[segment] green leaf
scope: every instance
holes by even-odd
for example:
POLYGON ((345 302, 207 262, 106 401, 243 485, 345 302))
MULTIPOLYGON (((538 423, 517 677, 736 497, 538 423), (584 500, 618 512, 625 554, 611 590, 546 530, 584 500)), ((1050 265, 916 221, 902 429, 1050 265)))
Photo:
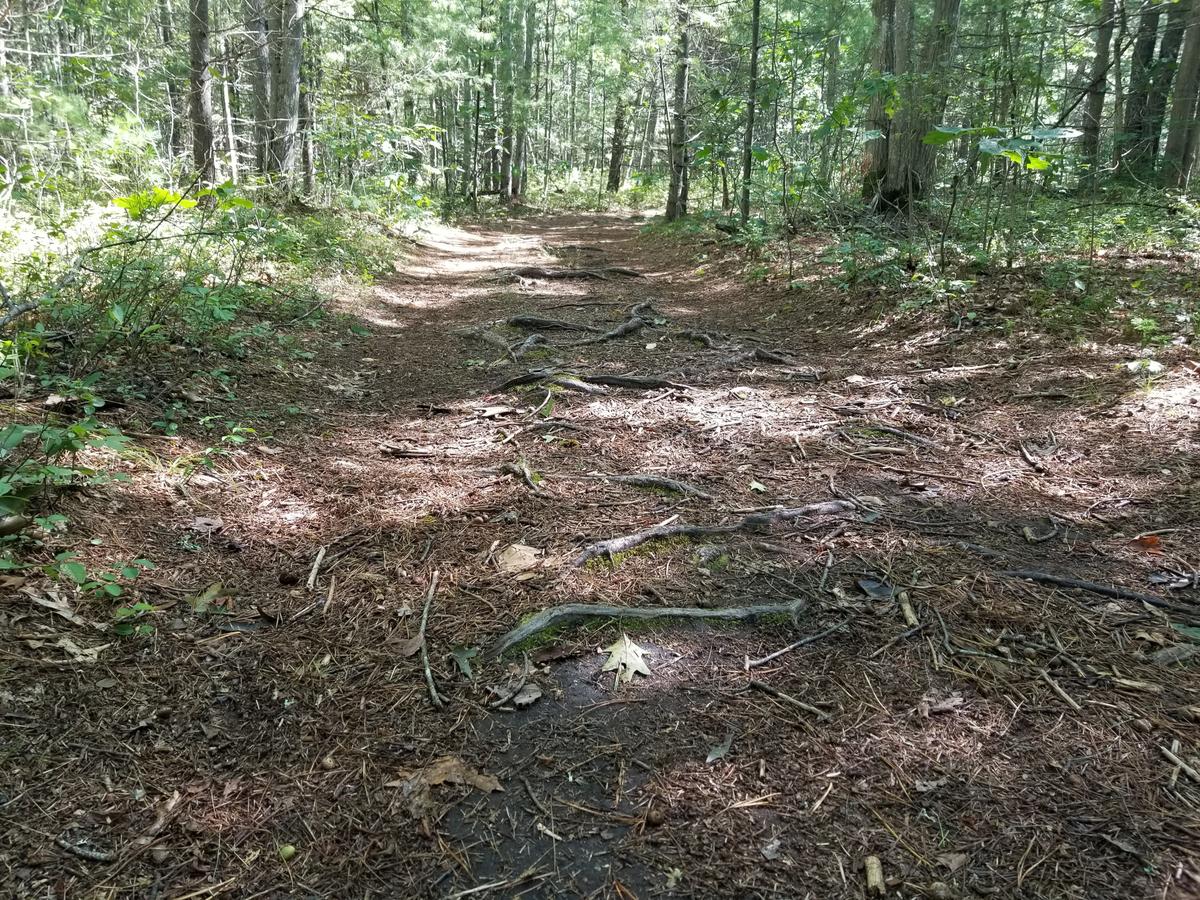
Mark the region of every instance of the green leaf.
POLYGON ((70 561, 63 561, 58 564, 58 571, 79 585, 84 584, 88 579, 86 569, 84 565, 78 562, 70 561))
POLYGON ((470 647, 456 647, 450 651, 450 655, 454 660, 463 676, 469 680, 471 680, 473 676, 471 660, 477 656, 479 652, 478 648, 470 647))
POLYGON ((1184 625, 1177 623, 1172 623, 1172 628, 1185 637, 1194 642, 1200 643, 1200 627, 1184 625))

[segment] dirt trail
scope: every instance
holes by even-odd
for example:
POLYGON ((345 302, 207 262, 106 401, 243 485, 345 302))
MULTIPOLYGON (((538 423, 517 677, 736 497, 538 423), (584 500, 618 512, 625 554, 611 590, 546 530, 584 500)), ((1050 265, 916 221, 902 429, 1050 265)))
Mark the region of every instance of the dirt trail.
POLYGON ((646 238, 629 219, 596 216, 530 219, 502 231, 435 231, 400 264, 399 274, 342 303, 356 329, 314 339, 310 362, 243 373, 240 405, 275 411, 278 432, 185 483, 161 469, 81 505, 76 521, 161 564, 147 595, 162 619, 153 639, 107 646, 95 665, 61 666, 6 652, 5 892, 79 896, 862 897, 864 857, 878 856, 893 894, 908 897, 1188 897, 1200 889, 1200 787, 1162 749, 1187 762, 1200 748, 1200 684, 1194 665, 1152 655, 1187 644, 1170 625, 1200 623, 1195 589, 1178 583, 1196 566, 1196 378, 1183 370, 1148 389, 1114 371, 1124 349, 1058 345, 1034 333, 958 332, 891 320, 870 297, 747 286, 719 244, 646 238), (617 686, 598 652, 623 632, 604 620, 563 628, 496 662, 480 653, 525 617, 560 603, 719 609, 801 600, 801 613, 753 623, 625 623, 651 674, 617 686), (707 527, 578 562, 590 544, 660 525, 707 527), (1143 594, 1172 608, 1022 579, 1030 571, 1143 594), (568 280, 505 274, 521 266, 640 271, 568 280), (222 616, 194 609, 196 594, 218 581, 222 616), (779 511, 836 499, 841 505, 797 516, 779 511), (416 639, 434 570, 424 653, 416 639))

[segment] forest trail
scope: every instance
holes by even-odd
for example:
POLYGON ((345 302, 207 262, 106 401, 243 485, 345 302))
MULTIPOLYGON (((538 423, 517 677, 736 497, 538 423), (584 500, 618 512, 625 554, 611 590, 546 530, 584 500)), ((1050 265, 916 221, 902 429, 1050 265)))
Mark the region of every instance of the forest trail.
POLYGON ((189 480, 164 468, 86 501, 78 522, 159 562, 150 598, 166 615, 151 645, 110 643, 88 667, 30 666, 30 696, 8 700, 40 729, 9 719, 6 880, 14 895, 42 889, 66 865, 85 896, 842 897, 866 894, 864 860, 876 857, 893 897, 1177 897, 1200 885, 1200 789, 1171 747, 1200 747, 1200 678, 1163 654, 1188 652, 1173 627, 1200 623, 1186 550, 1197 546, 1195 375, 1181 368, 1150 388, 1130 380, 1117 349, 1059 343, 1031 331, 951 330, 894 318, 876 298, 838 293, 803 269, 799 290, 746 283, 731 252, 709 238, 664 239, 617 215, 515 219, 506 229, 434 230, 377 285, 340 301, 347 328, 311 338, 310 354, 286 370, 265 364, 242 374, 240 405, 277 411, 279 428, 189 480), (486 651, 522 619, 563 602, 714 610, 801 601, 797 614, 747 622, 625 622, 649 673, 617 685, 602 652, 624 633, 608 619, 558 627, 497 662, 486 651), (607 554, 594 543, 659 526, 678 531, 607 554), (596 273, 567 279, 514 273, 527 266, 596 273))

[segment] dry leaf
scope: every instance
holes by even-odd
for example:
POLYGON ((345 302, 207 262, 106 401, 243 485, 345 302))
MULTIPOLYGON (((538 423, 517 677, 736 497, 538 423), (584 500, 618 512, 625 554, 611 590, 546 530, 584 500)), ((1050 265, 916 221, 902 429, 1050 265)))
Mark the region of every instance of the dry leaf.
POLYGON ((541 689, 536 683, 527 683, 520 689, 512 699, 511 702, 516 708, 525 708, 531 705, 544 695, 541 689))
POLYGON ((633 680, 634 674, 640 674, 647 677, 651 674, 645 662, 646 651, 631 640, 624 632, 619 640, 602 651, 611 654, 600 671, 604 672, 611 671, 615 672, 614 688, 623 681, 627 683, 633 680))
POLYGON ((536 548, 521 544, 512 544, 497 554, 496 558, 500 572, 508 574, 522 572, 537 566, 542 551, 536 548))
POLYGON ((1131 542, 1133 545, 1149 553, 1162 553, 1162 543, 1161 538, 1157 535, 1144 535, 1136 538, 1131 542))
POLYGON ((409 811, 416 819, 424 816, 433 811, 432 787, 445 784, 460 784, 485 792, 503 792, 503 787, 495 776, 471 768, 458 757, 445 756, 403 778, 386 783, 383 787, 400 789, 408 801, 409 811))
POLYGON ((969 856, 965 853, 943 853, 936 857, 937 861, 944 866, 951 872, 955 872, 969 861, 969 856))
POLYGON ((408 658, 414 655, 420 650, 424 643, 424 636, 418 633, 412 637, 399 643, 397 647, 397 653, 403 658, 408 658))
POLYGON ((219 518, 205 517, 196 517, 189 525, 189 529, 205 535, 214 533, 224 527, 223 520, 219 518))

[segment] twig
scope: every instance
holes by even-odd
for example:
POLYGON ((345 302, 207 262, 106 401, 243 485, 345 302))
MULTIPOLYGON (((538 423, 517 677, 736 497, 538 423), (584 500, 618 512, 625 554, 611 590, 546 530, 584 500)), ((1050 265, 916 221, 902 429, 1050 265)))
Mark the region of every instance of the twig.
POLYGON ((1039 669, 1039 675, 1054 691, 1062 699, 1076 712, 1082 712, 1082 708, 1078 702, 1066 692, 1064 688, 1056 681, 1052 677, 1045 669, 1039 669))
POLYGON ((849 623, 850 619, 848 618, 817 634, 807 636, 764 657, 752 660, 747 658, 745 665, 746 670, 764 665, 781 656, 801 647, 818 641, 842 629, 849 623))
POLYGON ((423 667, 430 698, 434 706, 440 709, 444 705, 437 691, 431 671, 427 645, 425 637, 428 618, 433 599, 438 586, 439 574, 438 570, 434 570, 426 596, 418 633, 423 667))
POLYGON ((753 679, 749 681, 749 686, 813 715, 822 720, 828 720, 833 717, 827 712, 797 699, 761 681, 753 679))
POLYGON ((1200 784, 1200 773, 1175 753, 1165 747, 1160 746, 1161 753, 1171 762, 1178 766, 1180 770, 1196 783, 1200 784))
POLYGON ((314 590, 319 571, 327 551, 327 547, 322 545, 317 554, 315 560, 307 580, 306 585, 309 590, 314 590))

